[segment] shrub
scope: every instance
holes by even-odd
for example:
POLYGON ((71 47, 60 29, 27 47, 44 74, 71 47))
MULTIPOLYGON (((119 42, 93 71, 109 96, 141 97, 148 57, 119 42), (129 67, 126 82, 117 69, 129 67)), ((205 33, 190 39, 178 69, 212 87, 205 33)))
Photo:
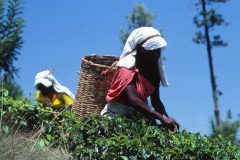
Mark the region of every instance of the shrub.
POLYGON ((200 133, 189 133, 185 130, 176 134, 170 132, 160 125, 151 125, 152 121, 138 117, 131 120, 118 114, 113 121, 105 117, 99 117, 91 116, 84 118, 78 126, 74 126, 79 129, 78 145, 77 149, 73 153, 80 158, 87 157, 90 159, 104 159, 104 157, 108 159, 134 159, 138 160, 145 159, 180 159, 185 160, 194 159, 203 160, 220 159, 218 160, 227 159, 240 159, 240 152, 238 148, 232 145, 228 139, 224 139, 221 135, 201 136, 200 133))
POLYGON ((0 134, 0 160, 11 160, 15 159, 17 160, 24 159, 28 160, 33 159, 42 159, 44 160, 51 159, 66 160, 70 158, 70 155, 67 154, 60 150, 52 148, 44 147, 40 146, 37 138, 34 138, 35 131, 33 130, 27 130, 21 129, 20 125, 15 125, 13 122, 9 121, 1 121, 0 134))
POLYGON ((196 159, 199 160, 224 159, 235 160, 240 159, 240 150, 236 146, 232 145, 228 138, 224 138, 220 135, 202 136, 198 133, 190 133, 184 130, 175 134, 172 133, 160 125, 155 123, 152 119, 145 119, 139 115, 131 119, 125 117, 117 114, 113 120, 109 119, 108 116, 100 117, 91 115, 81 119, 76 119, 74 113, 69 111, 65 108, 54 110, 48 107, 44 108, 41 105, 33 104, 28 99, 14 100, 10 98, 6 95, 1 99, 3 103, 1 113, 3 120, 11 120, 12 125, 16 125, 23 129, 28 129, 33 131, 37 130, 32 137, 36 139, 39 145, 43 147, 49 147, 66 151, 77 159, 117 159, 148 160, 152 159, 167 160, 173 159, 182 160, 196 159))

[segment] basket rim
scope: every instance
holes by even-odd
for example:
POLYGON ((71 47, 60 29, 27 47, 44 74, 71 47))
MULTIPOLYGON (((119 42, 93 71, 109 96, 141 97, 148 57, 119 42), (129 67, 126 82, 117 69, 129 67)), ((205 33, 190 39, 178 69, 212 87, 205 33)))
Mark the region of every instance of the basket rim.
POLYGON ((98 67, 105 67, 110 69, 114 69, 117 67, 106 66, 108 65, 97 64, 85 59, 87 57, 111 57, 119 59, 119 57, 115 56, 107 55, 103 56, 93 55, 85 55, 87 56, 83 56, 82 59, 83 62, 88 63, 91 65, 98 67))

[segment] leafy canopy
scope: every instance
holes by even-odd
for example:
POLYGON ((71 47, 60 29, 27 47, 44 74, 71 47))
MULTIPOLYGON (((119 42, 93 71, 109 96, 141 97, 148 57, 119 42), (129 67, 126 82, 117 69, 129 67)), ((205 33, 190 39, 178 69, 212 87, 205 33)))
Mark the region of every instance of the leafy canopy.
POLYGON ((24 26, 23 24, 25 20, 22 18, 18 16, 22 14, 22 9, 21 4, 23 3, 19 0, 0 0, 0 72, 4 71, 8 73, 12 76, 16 73, 16 76, 19 71, 19 69, 14 66, 13 63, 14 61, 18 60, 19 50, 22 46, 23 42, 22 37, 20 36, 23 31, 24 30, 22 30, 24 26), (7 2, 7 4, 5 7, 5 2, 7 2))
POLYGON ((122 28, 121 27, 120 32, 121 34, 119 38, 123 45, 126 41, 132 31, 137 28, 142 27, 154 27, 155 25, 153 22, 153 21, 156 17, 156 12, 149 12, 146 8, 144 4, 141 4, 135 3, 133 7, 132 12, 125 17, 128 24, 128 26, 126 30, 122 28))

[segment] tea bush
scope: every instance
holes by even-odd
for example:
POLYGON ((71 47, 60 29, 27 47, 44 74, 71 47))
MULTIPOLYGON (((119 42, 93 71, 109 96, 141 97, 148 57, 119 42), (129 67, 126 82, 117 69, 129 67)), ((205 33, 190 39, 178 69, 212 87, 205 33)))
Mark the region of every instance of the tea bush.
POLYGON ((0 111, 1 115, 0 124, 0 160, 27 159, 25 160, 32 159, 69 159, 71 156, 61 150, 55 148, 43 147, 40 145, 39 140, 40 134, 36 134, 39 127, 37 127, 39 123, 34 123, 42 117, 47 117, 47 113, 35 114, 35 110, 40 108, 40 106, 36 106, 32 105, 30 100, 25 98, 15 100, 7 96, 9 91, 3 89, 1 100, 1 106, 0 111))
POLYGON ((232 145, 228 139, 224 139, 221 135, 201 136, 200 133, 189 133, 185 130, 176 134, 174 134, 168 131, 160 125, 152 125, 151 121, 137 117, 131 120, 119 115, 117 115, 114 120, 111 120, 106 117, 100 117, 90 116, 83 119, 79 124, 75 124, 75 126, 79 131, 78 137, 76 143, 77 147, 73 153, 73 154, 78 156, 79 159, 88 157, 90 159, 132 159, 140 160, 143 159, 167 159, 188 160, 192 159, 205 160, 218 159, 220 160, 227 159, 231 160, 240 158, 240 152, 238 148, 232 145))
MULTIPOLYGON (((42 105, 33 103, 30 99, 26 98, 22 98, 16 100, 8 96, 8 91, 3 89, 4 97, 0 98, 2 104, 0 112, 1 114, 1 121, 8 121, 8 127, 15 126, 19 126, 19 128, 27 130, 32 130, 36 131, 34 137, 39 137, 40 141, 39 142, 41 146, 46 146, 50 145, 57 146, 64 146, 65 142, 64 136, 65 132, 65 120, 68 116, 64 112, 66 108, 59 110, 54 110, 50 107, 42 107, 42 105)), ((67 111, 70 116, 74 114, 67 111)))
POLYGON ((13 124, 17 124, 26 129, 37 130, 33 136, 37 138, 39 146, 44 146, 66 150, 76 159, 98 159, 149 160, 153 159, 162 160, 211 160, 216 159, 223 160, 240 160, 240 150, 236 146, 232 145, 229 139, 225 139, 220 135, 203 136, 198 133, 190 133, 185 130, 174 134, 167 130, 159 124, 153 123, 154 121, 150 119, 145 119, 138 115, 132 119, 130 119, 117 114, 113 120, 109 119, 108 116, 100 117, 91 115, 81 119, 77 119, 74 114, 65 108, 57 110, 53 110, 48 107, 44 108, 39 104, 35 104, 27 99, 14 100, 7 96, 7 91, 4 90, 5 96, 1 97, 2 105, 1 114, 3 119, 10 119, 13 124))

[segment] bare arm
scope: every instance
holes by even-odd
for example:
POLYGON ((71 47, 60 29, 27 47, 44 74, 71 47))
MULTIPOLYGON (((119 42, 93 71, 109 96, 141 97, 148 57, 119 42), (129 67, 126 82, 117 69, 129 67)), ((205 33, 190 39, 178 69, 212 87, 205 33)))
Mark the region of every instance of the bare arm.
POLYGON ((160 99, 159 88, 158 90, 159 86, 155 86, 155 89, 153 93, 150 98, 151 98, 151 103, 153 107, 155 110, 156 111, 167 116, 168 118, 168 115, 163 104, 160 99))
MULTIPOLYGON (((166 126, 172 130, 174 129, 172 129, 176 124, 179 129, 179 125, 178 123, 175 119, 168 117, 168 116, 162 103, 160 100, 159 95, 159 91, 155 91, 151 97, 151 100, 153 104, 153 106, 155 110, 153 110, 143 101, 139 98, 135 86, 132 81, 124 90, 124 92, 131 106, 139 112, 148 117, 148 116, 159 120, 166 126)), ((155 89, 158 90, 158 89, 159 88, 155 89)))
POLYGON ((153 106, 154 110, 160 113, 164 116, 163 120, 161 120, 161 122, 172 130, 173 130, 172 127, 174 127, 176 125, 179 130, 179 123, 173 118, 169 117, 167 113, 163 104, 160 99, 159 89, 159 85, 157 85, 156 84, 155 89, 152 95, 151 96, 151 102, 153 106))
POLYGON ((160 113, 155 111, 150 108, 149 107, 146 103, 139 98, 137 93, 135 85, 131 82, 124 90, 123 92, 125 93, 128 100, 131 106, 136 110, 144 115, 148 117, 149 116, 151 117, 162 121, 163 119, 163 115, 160 113))

